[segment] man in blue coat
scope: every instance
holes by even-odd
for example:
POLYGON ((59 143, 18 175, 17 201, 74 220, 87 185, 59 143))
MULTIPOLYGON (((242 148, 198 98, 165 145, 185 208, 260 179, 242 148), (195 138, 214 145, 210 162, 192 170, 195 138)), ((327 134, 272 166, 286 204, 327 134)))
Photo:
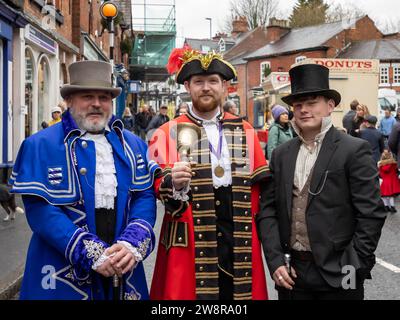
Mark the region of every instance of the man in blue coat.
POLYGON ((148 299, 148 292, 142 262, 152 252, 155 241, 153 230, 156 212, 156 201, 153 189, 154 178, 160 170, 155 162, 147 160, 147 146, 137 137, 123 128, 123 123, 112 115, 112 100, 120 94, 121 89, 112 87, 112 68, 110 64, 96 61, 84 61, 71 64, 69 70, 71 83, 61 88, 61 96, 67 101, 68 107, 61 122, 26 139, 21 146, 10 181, 12 192, 22 194, 28 222, 33 232, 29 248, 20 299, 86 299, 95 300, 112 299, 127 300, 148 299))

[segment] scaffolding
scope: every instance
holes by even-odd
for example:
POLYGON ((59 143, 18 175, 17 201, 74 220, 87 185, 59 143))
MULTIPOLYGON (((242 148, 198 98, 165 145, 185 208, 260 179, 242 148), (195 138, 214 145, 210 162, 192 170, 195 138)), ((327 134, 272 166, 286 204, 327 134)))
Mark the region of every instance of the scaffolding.
POLYGON ((134 43, 132 53, 130 59, 130 69, 131 79, 147 82, 157 82, 164 81, 169 77, 165 68, 170 53, 175 46, 176 32, 175 0, 141 0, 141 3, 132 1, 132 26, 134 37, 134 43))

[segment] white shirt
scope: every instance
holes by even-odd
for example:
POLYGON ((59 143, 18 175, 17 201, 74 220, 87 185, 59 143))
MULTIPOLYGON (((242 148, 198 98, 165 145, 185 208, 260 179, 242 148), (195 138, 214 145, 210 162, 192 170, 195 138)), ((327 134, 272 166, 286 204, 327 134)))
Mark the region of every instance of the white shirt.
POLYGON ((117 186, 116 171, 114 163, 113 152, 112 147, 106 138, 104 134, 91 134, 87 132, 81 139, 94 141, 96 154, 96 162, 95 185, 94 189, 95 191, 95 209, 99 208, 114 209, 114 199, 117 195, 117 186))
MULTIPOLYGON (((232 184, 231 160, 228 145, 224 134, 222 132, 222 144, 221 155, 220 160, 210 149, 210 155, 212 167, 213 186, 216 188, 223 186, 226 187, 232 184), (215 175, 214 171, 217 166, 221 166, 224 170, 224 176, 220 178, 215 175)), ((217 117, 220 113, 219 111, 211 120, 205 120, 198 116, 192 111, 194 117, 198 119, 203 121, 203 126, 206 132, 209 141, 213 147, 216 152, 218 152, 218 148, 220 137, 219 129, 219 125, 217 117)))
MULTIPOLYGON (((232 179, 231 162, 229 150, 226 138, 223 133, 222 140, 222 145, 221 156, 219 160, 216 155, 210 151, 210 154, 212 169, 213 187, 218 188, 222 186, 226 187, 232 184, 232 179), (219 164, 224 170, 224 175, 220 178, 215 175, 214 170, 219 164)), ((219 136, 220 137, 217 117, 220 115, 220 111, 218 107, 215 116, 211 120, 207 120, 202 118, 196 114, 193 110, 191 106, 189 106, 192 115, 197 119, 202 121, 205 130, 209 141, 213 147, 216 152, 218 152, 219 136)), ((177 200, 187 201, 189 199, 187 194, 191 186, 188 186, 182 190, 178 191, 177 192, 173 186, 173 198, 177 200)))
POLYGON ((306 144, 301 134, 300 130, 294 121, 292 121, 292 126, 298 135, 302 142, 297 158, 294 179, 294 185, 301 190, 303 189, 314 166, 318 157, 322 144, 326 134, 333 125, 332 122, 331 117, 325 117, 322 122, 321 131, 315 138, 312 145, 306 144))

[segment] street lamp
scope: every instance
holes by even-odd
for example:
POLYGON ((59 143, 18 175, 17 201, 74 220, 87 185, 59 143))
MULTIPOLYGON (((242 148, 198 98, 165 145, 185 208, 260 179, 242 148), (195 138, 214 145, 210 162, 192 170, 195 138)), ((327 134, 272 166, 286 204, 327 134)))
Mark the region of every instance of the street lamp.
MULTIPOLYGON (((116 4, 110 1, 105 1, 100 7, 100 15, 106 20, 108 25, 107 28, 109 31, 109 45, 110 49, 109 54, 110 63, 112 67, 112 81, 114 85, 114 29, 114 19, 117 17, 119 12, 116 4)), ((113 107, 115 113, 116 104, 115 100, 113 100, 113 107)))
POLYGON ((212 18, 206 18, 204 19, 209 20, 210 26, 210 39, 212 39, 212 18))
POLYGON ((100 9, 100 13, 103 18, 108 22, 109 35, 110 49, 110 62, 113 67, 114 57, 114 20, 118 15, 118 9, 117 5, 110 1, 106 1, 101 5, 100 9))

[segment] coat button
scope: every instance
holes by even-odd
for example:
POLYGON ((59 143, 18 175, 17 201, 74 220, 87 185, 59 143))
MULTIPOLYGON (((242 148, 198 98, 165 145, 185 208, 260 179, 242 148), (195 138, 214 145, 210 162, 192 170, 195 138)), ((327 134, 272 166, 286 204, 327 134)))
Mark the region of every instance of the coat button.
POLYGON ((248 216, 249 212, 247 211, 245 211, 244 215, 245 213, 245 216, 248 216))
POLYGON ((182 237, 179 237, 178 240, 179 243, 182 243, 183 239, 182 237))
POLYGON ((88 146, 87 142, 85 141, 82 142, 82 147, 86 149, 88 146))
POLYGON ((200 266, 199 269, 200 272, 203 272, 204 271, 204 267, 202 266, 200 266))
POLYGON ((243 153, 242 151, 242 156, 245 157, 247 153, 244 151, 243 153))
POLYGON ((196 208, 199 209, 200 208, 200 204, 196 204, 196 208))
POLYGON ((247 180, 245 180, 243 181, 246 186, 247 184, 247 180))
POLYGON ((199 219, 198 218, 196 222, 199 226, 201 224, 201 220, 199 219))
POLYGON ((196 186, 195 188, 194 186, 194 191, 198 192, 199 190, 200 189, 196 186))
POLYGON ((200 252, 200 257, 204 257, 204 255, 205 255, 203 251, 200 252))
POLYGON ((203 239, 203 235, 201 234, 199 234, 198 237, 200 240, 203 239))
POLYGON ((205 282, 204 281, 200 281, 200 285, 203 286, 204 286, 205 282))
POLYGON ((246 256, 245 255, 244 261, 248 262, 246 261, 248 261, 248 257, 246 256))
POLYGON ((245 228, 245 231, 248 231, 249 229, 249 227, 247 225, 245 228))
POLYGON ((221 203, 218 199, 216 202, 217 207, 218 205, 219 207, 221 203))
POLYGON ((246 194, 244 197, 244 200, 247 200, 248 198, 248 196, 246 194))
POLYGON ((217 236, 220 237, 222 237, 222 233, 220 232, 218 232, 217 236))
POLYGON ((81 168, 80 171, 81 176, 82 175, 86 175, 87 173, 87 169, 85 168, 81 168))
POLYGON ((246 272, 245 275, 247 278, 249 276, 249 272, 246 272))
POLYGON ((249 245, 249 241, 246 240, 245 243, 246 246, 249 245))
POLYGON ((192 175, 193 177, 196 176, 196 172, 192 172, 192 175))

